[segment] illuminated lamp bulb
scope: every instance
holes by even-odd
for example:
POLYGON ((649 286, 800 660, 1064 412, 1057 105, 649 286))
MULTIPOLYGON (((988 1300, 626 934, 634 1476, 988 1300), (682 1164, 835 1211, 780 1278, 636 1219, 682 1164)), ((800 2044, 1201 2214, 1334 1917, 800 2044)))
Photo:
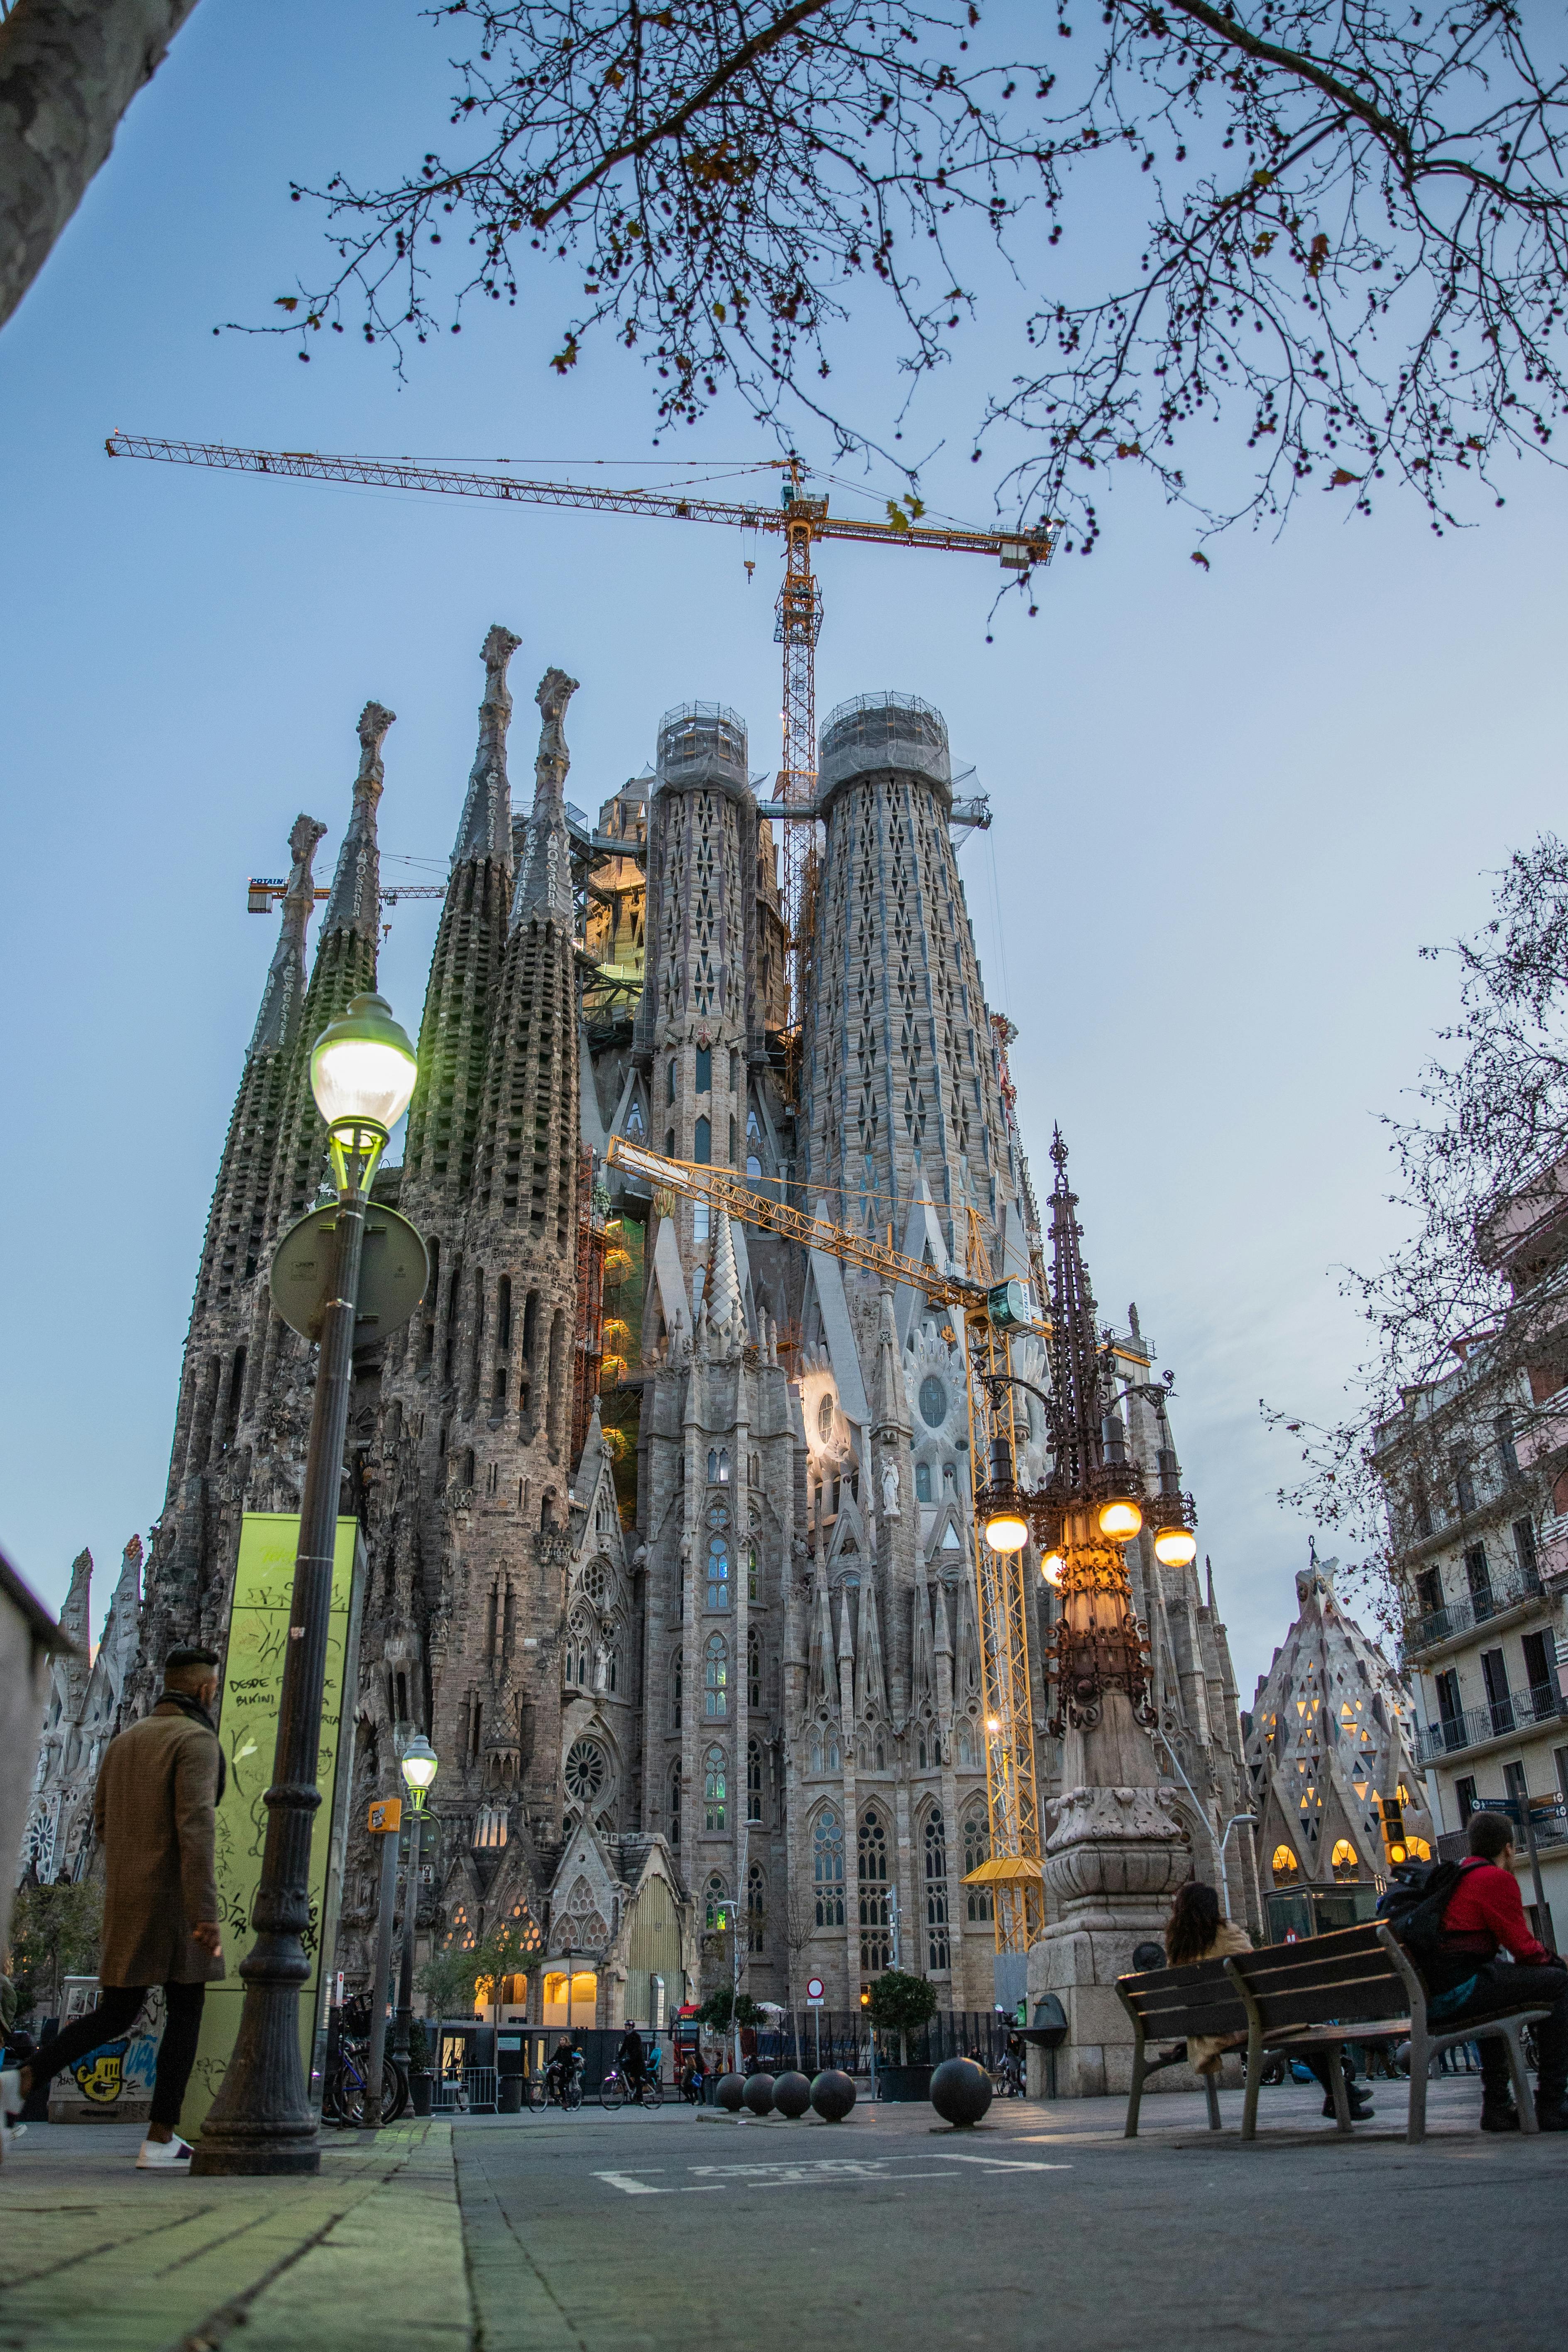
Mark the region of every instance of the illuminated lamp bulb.
POLYGON ((991 1717, 986 1719, 986 1728, 989 1735, 995 1736, 999 1735, 1002 1727, 1000 1719, 994 1717, 991 1717))
POLYGON ((1014 1503, 997 1505, 987 1516, 984 1529, 985 1540, 994 1550, 1005 1554, 1016 1553, 1023 1549, 1028 1538, 1027 1521, 1014 1503))
POLYGON ((1189 1564, 1195 1557, 1197 1543, 1194 1534, 1185 1527, 1170 1527, 1160 1530, 1154 1535, 1153 1545, 1156 1559, 1164 1565, 1180 1566, 1189 1564))
POLYGON ((1058 1588, 1061 1586, 1065 1573, 1066 1562, 1062 1553, 1053 1550, 1046 1556, 1041 1564, 1042 1573, 1046 1580, 1054 1587, 1058 1588))
POLYGON ((1125 1543, 1138 1535, 1142 1524, 1142 1515, 1137 1504, 1129 1497, 1116 1497, 1102 1505, 1098 1515, 1098 1527, 1101 1534, 1119 1543, 1125 1543))

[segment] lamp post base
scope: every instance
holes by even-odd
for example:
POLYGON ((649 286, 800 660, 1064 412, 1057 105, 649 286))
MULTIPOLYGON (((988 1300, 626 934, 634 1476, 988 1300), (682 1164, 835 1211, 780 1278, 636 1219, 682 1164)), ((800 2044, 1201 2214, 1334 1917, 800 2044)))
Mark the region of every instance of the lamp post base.
POLYGON ((313 2131, 308 2136, 284 2137, 247 2133, 243 2138, 226 2136, 216 2144, 205 2134, 192 2153, 191 2174, 210 2178, 246 2176, 300 2177, 318 2174, 321 2162, 320 2137, 313 2131))

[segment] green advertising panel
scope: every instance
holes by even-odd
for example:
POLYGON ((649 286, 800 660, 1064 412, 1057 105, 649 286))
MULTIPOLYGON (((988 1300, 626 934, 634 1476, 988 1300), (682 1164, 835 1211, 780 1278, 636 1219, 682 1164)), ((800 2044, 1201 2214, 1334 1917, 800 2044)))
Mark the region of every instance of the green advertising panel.
MULTIPOLYGON (((180 2126, 188 2137, 198 2130, 223 2079, 236 2039, 244 1993, 238 1968, 255 1940, 250 1917, 261 1871, 268 1821, 264 1794, 271 1782, 300 1529, 296 1515, 246 1513, 243 1521, 225 1659, 219 1731, 226 1769, 226 1788, 217 1811, 216 1853, 225 1976, 208 1985, 198 2051, 180 2126)), ((310 1921, 305 1938, 312 1971, 300 1996, 300 2046, 309 2074, 319 2012, 323 1928, 334 1926, 335 1900, 329 1903, 329 1860, 339 1816, 338 1777, 345 1675, 353 1644, 357 1522, 338 1519, 317 1779, 322 1800, 314 1820, 310 1875, 310 1921)), ((344 1749, 344 1790, 353 1756, 344 1749)))

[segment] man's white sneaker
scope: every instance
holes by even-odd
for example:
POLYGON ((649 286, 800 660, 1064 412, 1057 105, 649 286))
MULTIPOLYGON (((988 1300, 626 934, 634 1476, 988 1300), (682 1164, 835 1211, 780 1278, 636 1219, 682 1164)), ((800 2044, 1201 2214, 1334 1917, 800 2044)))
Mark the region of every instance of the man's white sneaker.
POLYGON ((182 2170, 187 2174, 192 2152, 191 2147, 176 2135, 165 2143, 144 2140, 138 2155, 136 2168, 182 2170))

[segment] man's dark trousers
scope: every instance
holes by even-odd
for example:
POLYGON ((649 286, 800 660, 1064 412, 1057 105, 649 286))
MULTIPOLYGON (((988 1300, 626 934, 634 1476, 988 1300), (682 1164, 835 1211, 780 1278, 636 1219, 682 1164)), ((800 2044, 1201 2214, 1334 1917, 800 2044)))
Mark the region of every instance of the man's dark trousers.
MULTIPOLYGON (((174 2129, 177 2126, 196 2051, 205 1991, 205 1983, 173 1983, 163 1986, 167 2016, 158 2051, 150 2122, 174 2129)), ((26 2061, 34 2089, 93 2050, 127 2033, 146 1999, 149 1987, 104 1987, 96 2008, 67 2027, 53 2042, 26 2061)))
MULTIPOLYGON (((1533 2005, 1550 2009, 1551 2013, 1533 2027, 1539 2062, 1538 2098, 1544 2106, 1561 2106, 1568 2091, 1568 1970, 1553 1967, 1490 1962, 1481 1966, 1475 1991, 1461 2005, 1431 2021, 1443 2032, 1533 2005)), ((1484 2099, 1489 2103, 1507 2102, 1510 2086, 1505 2044, 1493 2036, 1479 2042, 1484 2099)))

